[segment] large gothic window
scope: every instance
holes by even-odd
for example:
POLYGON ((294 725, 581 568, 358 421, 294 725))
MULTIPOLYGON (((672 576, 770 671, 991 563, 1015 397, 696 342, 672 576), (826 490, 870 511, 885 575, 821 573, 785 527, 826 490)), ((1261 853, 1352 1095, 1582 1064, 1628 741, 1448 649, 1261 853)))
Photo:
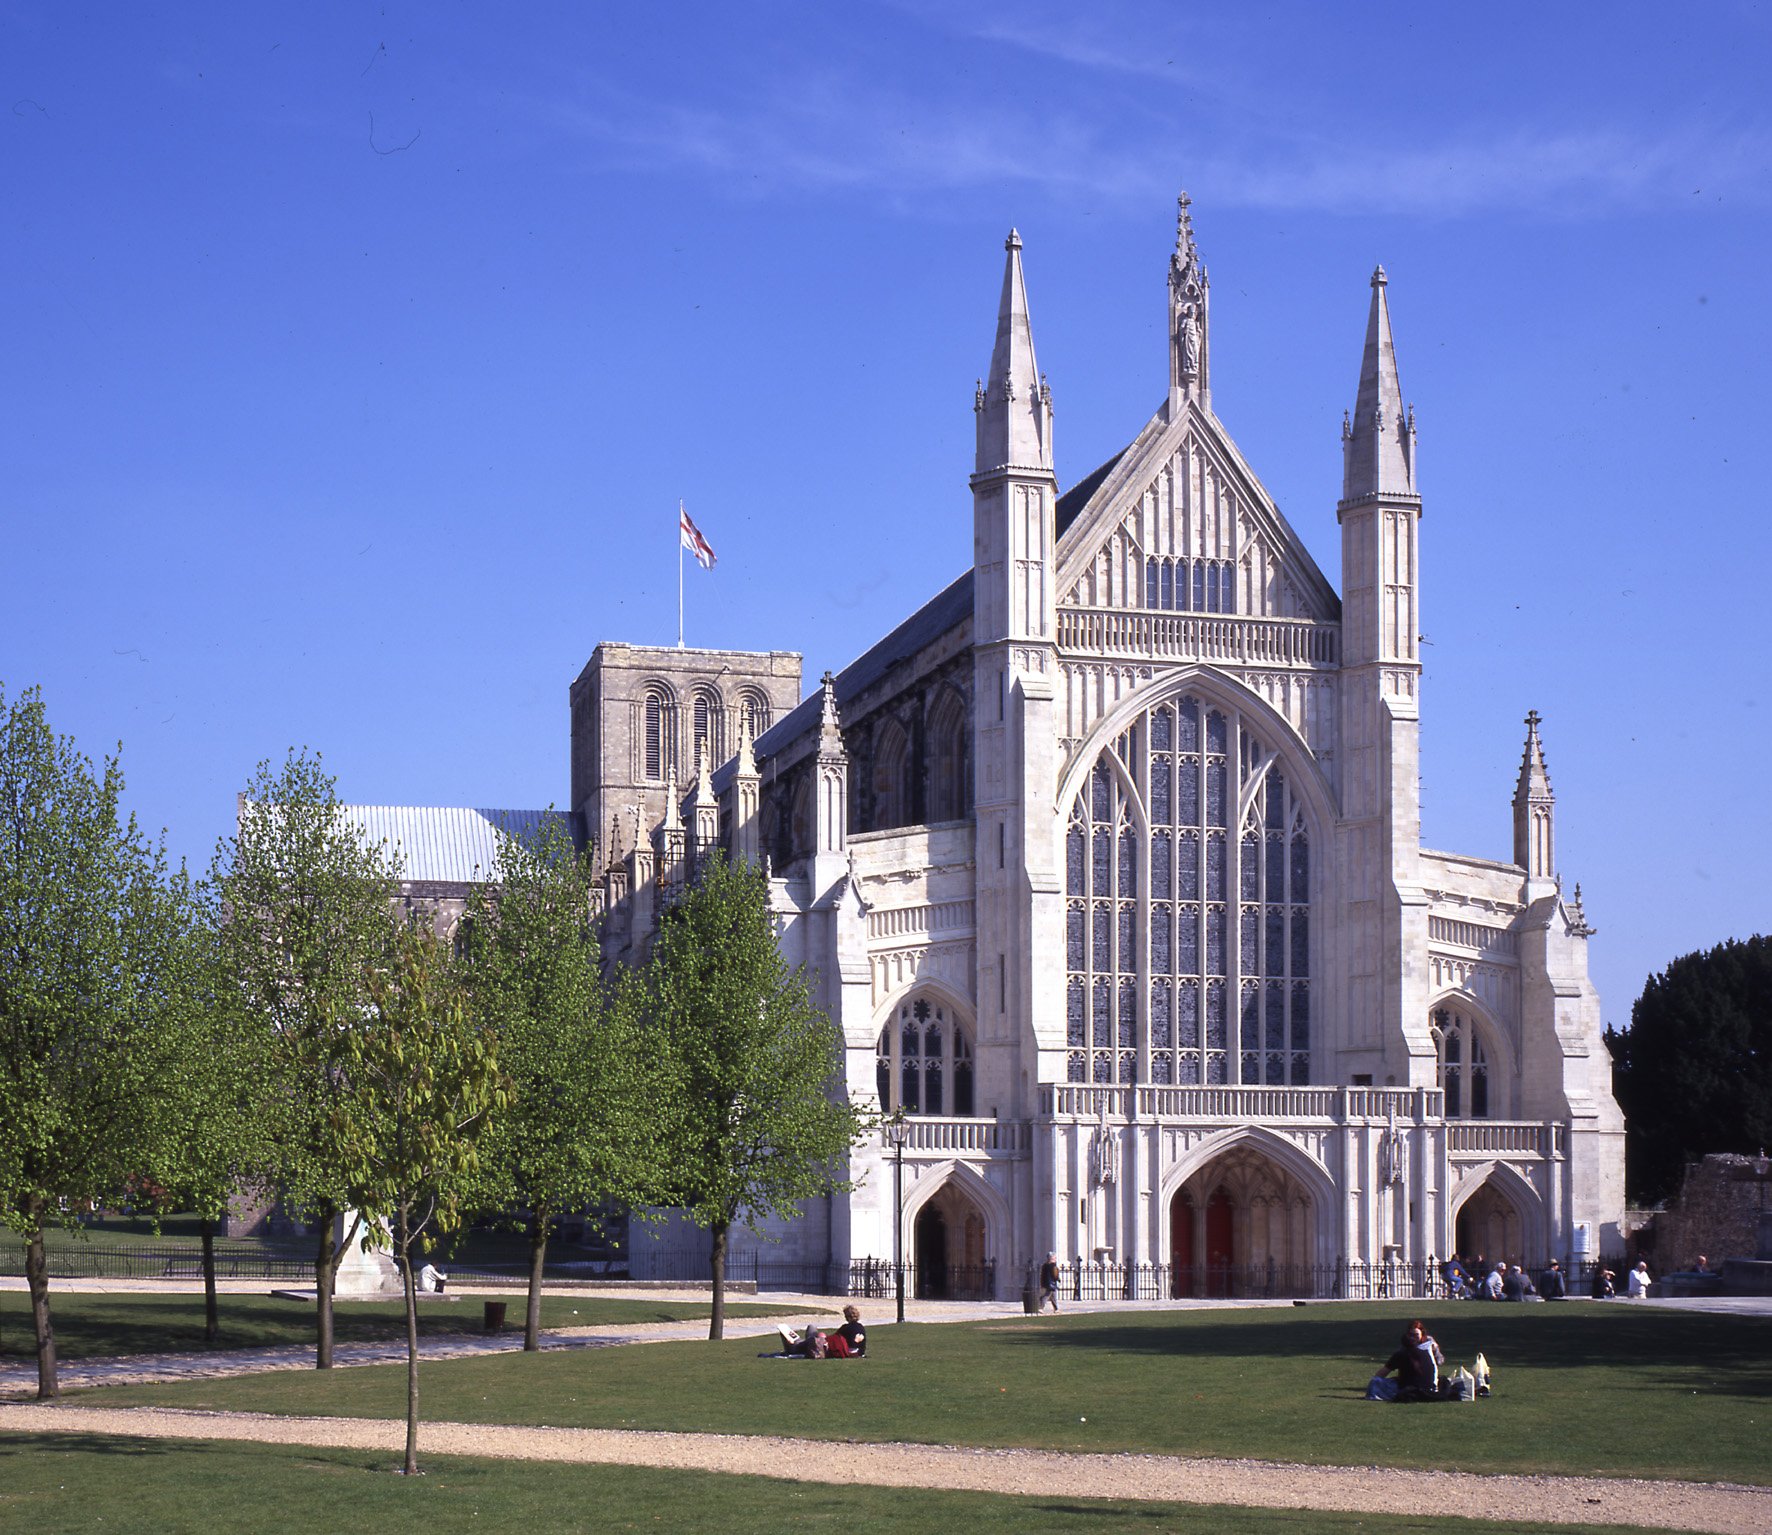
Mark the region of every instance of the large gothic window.
POLYGON ((971 1042, 963 1028, 942 1003, 922 996, 904 1000, 877 1040, 877 1089, 882 1110, 888 1113, 901 1109, 908 1114, 968 1116, 974 1115, 973 1056, 971 1042))
POLYGON ((1232 712, 1186 697, 1158 705, 1137 718, 1099 757, 1071 807, 1066 837, 1068 1078, 1072 1081, 1279 1084, 1309 1081, 1311 1045, 1310 839, 1302 807, 1271 752, 1232 712))
POLYGON ((1486 1118, 1491 1115, 1489 1061, 1480 1030, 1474 1020, 1451 1008, 1439 1008, 1432 1013, 1433 1031, 1439 1058, 1440 1084, 1445 1094, 1445 1114, 1450 1118, 1486 1118))

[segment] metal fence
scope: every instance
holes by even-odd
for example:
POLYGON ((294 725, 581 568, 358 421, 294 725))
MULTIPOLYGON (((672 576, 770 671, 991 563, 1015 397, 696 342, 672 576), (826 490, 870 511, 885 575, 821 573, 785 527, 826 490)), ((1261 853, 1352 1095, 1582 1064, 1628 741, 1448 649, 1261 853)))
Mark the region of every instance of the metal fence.
MULTIPOLYGON (((50 1247, 46 1253, 50 1279, 120 1278, 143 1279, 194 1279, 203 1277, 202 1249, 194 1245, 152 1245, 111 1247, 82 1242, 71 1242, 50 1247)), ((314 1260, 292 1252, 269 1250, 257 1246, 217 1243, 213 1254, 217 1279, 270 1279, 313 1283, 314 1260)), ((0 1244, 0 1275, 16 1277, 25 1276, 25 1248, 19 1244, 0 1244)))

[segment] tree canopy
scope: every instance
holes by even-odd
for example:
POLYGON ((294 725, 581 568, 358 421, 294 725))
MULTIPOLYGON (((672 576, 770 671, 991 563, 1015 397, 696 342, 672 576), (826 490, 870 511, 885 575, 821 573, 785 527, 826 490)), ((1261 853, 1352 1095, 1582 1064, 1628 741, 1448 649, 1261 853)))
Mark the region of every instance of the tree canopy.
POLYGON ((397 865, 344 815, 332 781, 315 754, 291 751, 279 769, 262 762, 243 797, 236 834, 217 849, 214 878, 223 905, 226 966, 243 1005, 266 1032, 273 1175, 286 1201, 316 1226, 317 1366, 332 1363, 331 1297, 342 1242, 333 1240, 333 1221, 357 1200, 350 1176, 359 1132, 346 1064, 351 1028, 370 1013, 372 982, 392 936, 397 865))
POLYGON ((472 889, 461 930, 465 981, 482 1027, 498 1031, 501 1068, 511 1084, 510 1101, 490 1125, 481 1198, 484 1207, 523 1211, 530 1231, 530 1278, 525 1326, 525 1349, 539 1348, 540 1283, 553 1220, 600 1204, 641 1203, 656 1182, 658 1115, 652 1111, 641 1034, 629 1012, 607 1005, 590 902, 595 880, 589 853, 575 848, 561 821, 550 816, 528 840, 501 830, 491 881, 472 889))
POLYGON ((801 1201, 842 1184, 846 1155, 860 1134, 862 1119, 843 1095, 837 1069, 841 1040, 829 1018, 812 1003, 805 972, 787 966, 776 943, 765 878, 754 866, 715 857, 664 912, 650 963, 623 994, 622 1005, 639 1007, 659 1035, 669 1079, 667 1116, 672 1154, 668 1201, 712 1233, 713 1310, 709 1337, 723 1336, 725 1258, 730 1227, 797 1213, 801 1201))
POLYGON ((40 694, 31 689, 9 704, 0 691, 0 1222, 24 1237, 39 1362, 39 1395, 54 1396, 58 1388, 43 1231, 53 1224, 72 1224, 81 1210, 147 1172, 155 1162, 156 1096, 176 1058, 176 959, 189 888, 169 877, 163 851, 150 845, 118 807, 124 779, 116 756, 96 769, 68 738, 53 734, 40 694))
POLYGON ((1678 1191, 1686 1161, 1717 1152, 1751 1153, 1772 1142, 1772 938, 1757 935, 1677 958, 1662 973, 1650 977, 1633 1008, 1628 1030, 1606 1032, 1615 1063, 1615 1091, 1627 1121, 1626 1159, 1627 1187, 1633 1200, 1651 1203, 1678 1191))

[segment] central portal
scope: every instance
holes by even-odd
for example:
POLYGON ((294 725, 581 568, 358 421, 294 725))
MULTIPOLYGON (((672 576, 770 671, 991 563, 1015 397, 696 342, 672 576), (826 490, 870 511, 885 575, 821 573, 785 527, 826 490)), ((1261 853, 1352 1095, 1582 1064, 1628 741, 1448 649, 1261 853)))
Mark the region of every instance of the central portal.
POLYGON ((1310 1291, 1313 1276, 1315 1208, 1310 1192, 1286 1169, 1254 1149, 1239 1147, 1213 1160, 1193 1175, 1174 1196, 1170 1212, 1170 1291, 1176 1297, 1258 1297, 1310 1291))

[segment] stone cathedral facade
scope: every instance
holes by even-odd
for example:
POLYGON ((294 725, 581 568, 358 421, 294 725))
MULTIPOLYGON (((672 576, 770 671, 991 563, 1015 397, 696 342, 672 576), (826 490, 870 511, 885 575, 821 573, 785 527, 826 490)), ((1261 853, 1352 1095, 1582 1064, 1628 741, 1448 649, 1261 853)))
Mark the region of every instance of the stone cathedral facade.
MULTIPOLYGON (((767 863, 784 952, 816 974, 815 995, 839 1027, 849 1095, 906 1119, 899 1240, 925 1291, 1012 1293, 1049 1250, 1068 1263, 1154 1267, 1170 1294, 1312 1287, 1311 1275, 1479 1251, 1531 1262, 1621 1249, 1623 1120, 1613 1098, 1580 896, 1556 872, 1554 801, 1535 715, 1528 716, 1508 858, 1466 856, 1419 844, 1421 518, 1415 426, 1400 387, 1382 268, 1374 274, 1357 390, 1344 426, 1339 593, 1288 524, 1212 409, 1210 288, 1184 197, 1168 274, 1167 389, 1122 451, 1061 493, 1048 382, 1037 365, 1018 235, 1010 233, 990 371, 977 388, 973 567, 803 700, 796 656, 600 645, 572 690, 572 810, 604 858, 605 937, 612 956, 643 953, 669 891, 709 848, 767 863)), ((883 1137, 856 1150, 854 1187, 770 1231, 766 1260, 835 1265, 893 1257, 898 1204, 883 1137)), ((698 1234, 670 1225, 662 1239, 636 1238, 634 1272, 680 1272, 698 1234)))

